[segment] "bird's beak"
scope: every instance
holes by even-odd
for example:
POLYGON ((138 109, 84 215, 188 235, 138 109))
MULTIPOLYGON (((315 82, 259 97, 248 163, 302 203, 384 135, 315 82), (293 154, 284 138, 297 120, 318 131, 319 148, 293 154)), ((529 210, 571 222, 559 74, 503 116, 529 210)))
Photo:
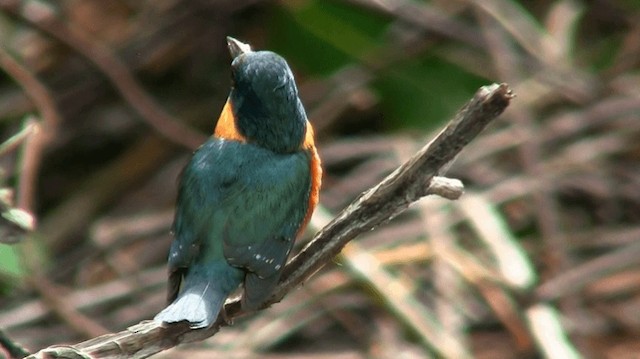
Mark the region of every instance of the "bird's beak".
POLYGON ((252 50, 250 45, 242 42, 232 37, 228 36, 227 37, 227 41, 228 47, 231 57, 235 59, 238 56, 245 53, 251 52, 252 50))

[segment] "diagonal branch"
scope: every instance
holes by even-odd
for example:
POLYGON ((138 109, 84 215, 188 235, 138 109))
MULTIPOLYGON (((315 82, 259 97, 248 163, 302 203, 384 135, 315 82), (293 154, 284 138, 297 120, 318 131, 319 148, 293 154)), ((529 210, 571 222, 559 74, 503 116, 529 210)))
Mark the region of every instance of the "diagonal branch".
MULTIPOLYGON (((267 307, 278 302, 290 291, 302 283, 337 255, 346 244, 360 234, 376 227, 402 212, 414 202, 429 194, 440 194, 442 185, 436 176, 458 155, 460 151, 509 105, 513 95, 507 84, 495 84, 481 88, 438 136, 375 187, 365 192, 317 234, 313 240, 294 258, 286 266, 281 281, 271 297, 263 306, 267 307)), ((44 349, 28 358, 120 358, 124 357, 145 358, 181 343, 200 340, 212 336, 222 327, 228 325, 220 318, 212 327, 204 330, 190 330, 186 324, 180 323, 163 327, 154 322, 146 321, 118 333, 105 335, 71 346, 56 346, 44 349)), ((225 304, 228 320, 248 314, 240 309, 239 299, 232 299, 225 304)), ((455 197, 448 193, 441 193, 448 198, 455 197)))
POLYGON ((21 345, 15 342, 0 329, 0 349, 4 349, 9 356, 10 359, 17 358, 21 358, 29 354, 21 345))

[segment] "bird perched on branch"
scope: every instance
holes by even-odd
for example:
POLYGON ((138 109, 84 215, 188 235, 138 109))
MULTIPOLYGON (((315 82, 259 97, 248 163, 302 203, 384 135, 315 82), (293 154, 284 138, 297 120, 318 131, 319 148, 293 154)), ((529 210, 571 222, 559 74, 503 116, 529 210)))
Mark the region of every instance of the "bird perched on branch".
POLYGON ((315 147, 313 129, 307 118, 290 68, 282 57, 270 51, 252 51, 249 45, 228 36, 227 41, 232 58, 232 89, 218 121, 213 136, 196 151, 184 170, 181 178, 173 227, 175 238, 171 246, 168 261, 169 278, 168 305, 153 320, 168 323, 189 321, 191 328, 207 328, 215 322, 225 299, 243 283, 242 307, 247 310, 256 310, 268 298, 278 281, 295 239, 305 228, 318 201, 321 176, 320 160, 315 147))

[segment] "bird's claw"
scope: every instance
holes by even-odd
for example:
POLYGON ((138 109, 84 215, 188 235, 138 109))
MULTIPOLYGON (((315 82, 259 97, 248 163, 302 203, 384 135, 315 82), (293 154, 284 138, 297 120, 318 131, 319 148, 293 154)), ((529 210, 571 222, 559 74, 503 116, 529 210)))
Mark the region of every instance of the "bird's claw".
POLYGON ((229 326, 233 325, 233 319, 229 317, 224 306, 223 306, 220 311, 220 317, 227 326, 229 326))

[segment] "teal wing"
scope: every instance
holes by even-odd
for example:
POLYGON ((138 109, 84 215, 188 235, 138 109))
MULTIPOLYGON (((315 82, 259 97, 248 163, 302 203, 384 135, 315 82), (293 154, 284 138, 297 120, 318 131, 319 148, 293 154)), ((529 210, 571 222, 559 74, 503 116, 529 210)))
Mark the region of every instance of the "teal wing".
POLYGON ((291 154, 279 155, 261 149, 257 149, 244 157, 249 159, 239 174, 236 185, 239 191, 224 204, 229 214, 222 233, 224 256, 231 265, 244 268, 247 272, 243 300, 244 308, 255 309, 269 296, 278 279, 293 245, 295 238, 307 211, 311 181, 308 154, 301 152, 291 154))
POLYGON ((247 308, 255 308, 269 295, 277 282, 307 210, 309 192, 311 184, 308 153, 303 152, 280 155, 252 145, 212 138, 196 152, 182 174, 174 225, 175 239, 170 250, 169 261, 169 302, 177 297, 181 282, 192 263, 225 260, 229 265, 246 270, 244 303, 247 308))
POLYGON ((221 232, 227 217, 223 203, 239 190, 234 189, 238 173, 236 169, 242 166, 241 157, 234 155, 235 143, 212 137, 197 150, 183 171, 180 180, 176 210, 173 226, 175 239, 172 243, 168 258, 169 278, 169 289, 167 298, 170 303, 176 298, 180 289, 181 282, 187 273, 190 267, 196 263, 223 261, 221 232))

